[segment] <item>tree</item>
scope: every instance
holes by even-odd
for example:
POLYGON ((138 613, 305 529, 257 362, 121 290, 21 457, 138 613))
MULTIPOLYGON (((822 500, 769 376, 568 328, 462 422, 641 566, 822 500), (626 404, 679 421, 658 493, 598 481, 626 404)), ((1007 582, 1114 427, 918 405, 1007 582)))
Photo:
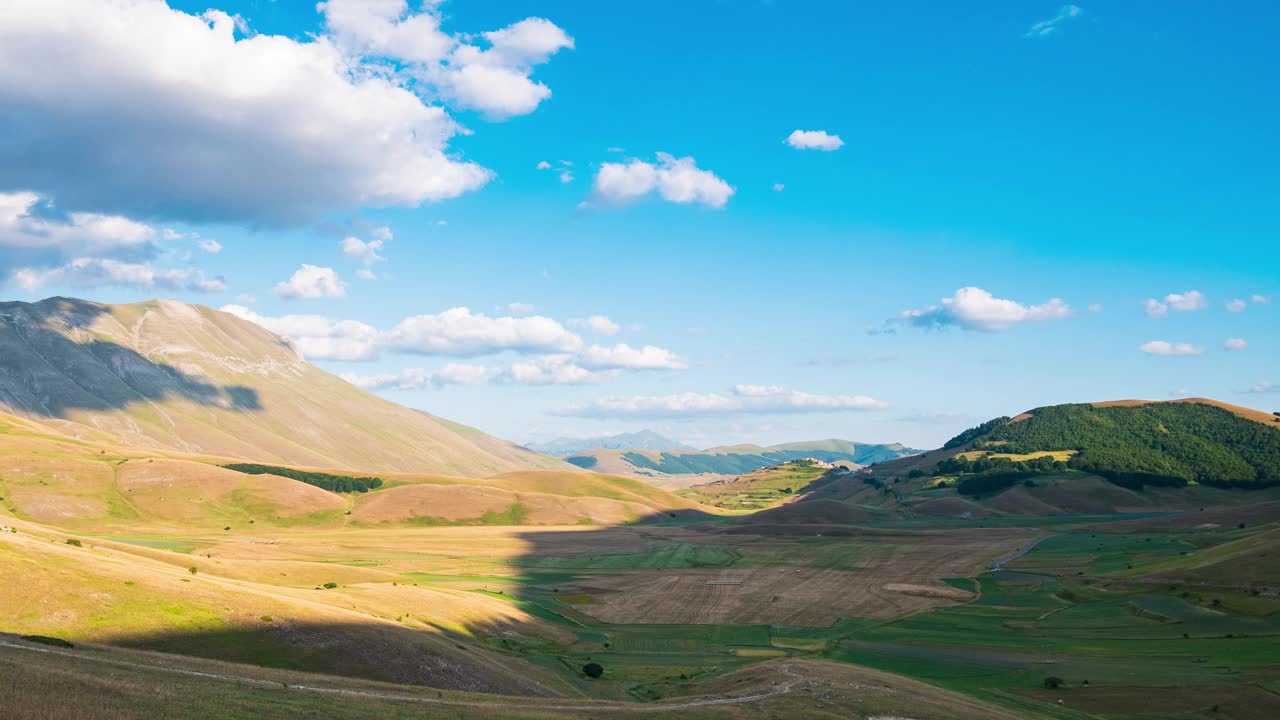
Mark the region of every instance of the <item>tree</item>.
POLYGON ((1063 686, 1064 682, 1061 678, 1054 676, 1049 676, 1043 682, 1043 686, 1047 689, 1057 689, 1063 686))
POLYGON ((600 664, 593 662, 589 662, 582 667, 583 674, 593 679, 602 677, 604 670, 600 664))

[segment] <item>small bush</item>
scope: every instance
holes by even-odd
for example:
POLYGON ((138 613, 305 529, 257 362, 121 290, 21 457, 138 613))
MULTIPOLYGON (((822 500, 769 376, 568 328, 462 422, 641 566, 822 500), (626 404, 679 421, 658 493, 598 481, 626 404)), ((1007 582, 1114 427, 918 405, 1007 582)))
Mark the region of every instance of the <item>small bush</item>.
POLYGON ((57 647, 68 648, 75 648, 71 642, 59 638, 37 635, 24 635, 19 638, 31 642, 57 647))
POLYGON ((82 547, 82 543, 79 539, 69 538, 64 542, 68 545, 76 547, 82 547))
POLYGON ((1064 685, 1064 681, 1062 679, 1055 676, 1051 676, 1044 679, 1043 686, 1047 689, 1058 689, 1064 685))
POLYGON ((264 615, 260 617, 261 622, 268 623, 274 622, 272 616, 268 615, 264 615))
POLYGON ((325 582, 322 587, 326 589, 335 589, 338 587, 337 583, 331 582, 325 582))
POLYGON ((582 668, 582 671, 586 676, 594 679, 602 677, 604 670, 600 664, 593 662, 585 664, 582 668))
POLYGON ((190 574, 195 575, 198 573, 198 569, 196 566, 192 566, 188 568, 188 570, 190 574))

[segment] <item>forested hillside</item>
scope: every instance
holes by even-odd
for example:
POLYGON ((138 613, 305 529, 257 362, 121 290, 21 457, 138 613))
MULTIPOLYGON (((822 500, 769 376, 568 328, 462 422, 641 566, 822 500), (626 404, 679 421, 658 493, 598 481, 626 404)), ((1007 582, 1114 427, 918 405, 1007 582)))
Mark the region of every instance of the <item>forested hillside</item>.
POLYGON ((1071 468, 1097 474, 1124 486, 1183 485, 1192 482, 1223 487, 1260 487, 1280 484, 1280 423, 1275 427, 1243 417, 1221 407, 1195 403, 1151 403, 1103 407, 1085 404, 1058 405, 1036 409, 1018 420, 998 419, 962 434, 946 445, 953 448, 972 441, 974 449, 991 451, 982 457, 962 456, 938 464, 939 472, 1011 477, 1010 472, 1028 475, 1071 468), (1073 450, 1067 459, 1027 458, 1018 456, 1073 450))

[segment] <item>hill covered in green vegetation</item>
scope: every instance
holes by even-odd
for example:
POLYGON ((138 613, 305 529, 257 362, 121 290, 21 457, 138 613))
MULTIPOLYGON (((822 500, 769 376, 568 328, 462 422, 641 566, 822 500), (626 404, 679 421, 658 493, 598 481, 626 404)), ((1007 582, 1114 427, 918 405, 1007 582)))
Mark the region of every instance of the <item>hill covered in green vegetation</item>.
POLYGON ((1125 487, 1140 488, 1146 485, 1179 486, 1195 483, 1220 487, 1253 488, 1280 485, 1280 422, 1275 427, 1216 405, 1192 402, 1109 405, 1071 404, 1039 408, 1015 419, 999 418, 959 435, 944 446, 953 449, 969 446, 970 450, 937 463, 936 473, 959 476, 959 489, 968 495, 992 491, 1038 475, 1073 469, 1098 475, 1125 487))

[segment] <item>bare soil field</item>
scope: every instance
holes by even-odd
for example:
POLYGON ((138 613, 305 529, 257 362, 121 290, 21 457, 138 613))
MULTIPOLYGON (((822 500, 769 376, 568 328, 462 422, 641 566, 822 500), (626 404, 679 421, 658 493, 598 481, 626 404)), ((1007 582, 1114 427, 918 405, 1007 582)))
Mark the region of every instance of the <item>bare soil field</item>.
POLYGON ((893 618, 950 603, 958 597, 942 578, 970 576, 1035 539, 1034 530, 973 530, 947 534, 865 535, 857 539, 824 542, 826 558, 834 548, 847 545, 853 565, 814 568, 815 557, 806 553, 813 544, 795 540, 733 536, 745 560, 729 568, 649 570, 588 576, 583 582, 601 591, 582 611, 613 623, 720 624, 769 624, 828 626, 842 617, 893 618), (917 589, 913 593, 885 589, 890 585, 909 585, 917 589), (736 579, 741 584, 713 584, 736 579))

